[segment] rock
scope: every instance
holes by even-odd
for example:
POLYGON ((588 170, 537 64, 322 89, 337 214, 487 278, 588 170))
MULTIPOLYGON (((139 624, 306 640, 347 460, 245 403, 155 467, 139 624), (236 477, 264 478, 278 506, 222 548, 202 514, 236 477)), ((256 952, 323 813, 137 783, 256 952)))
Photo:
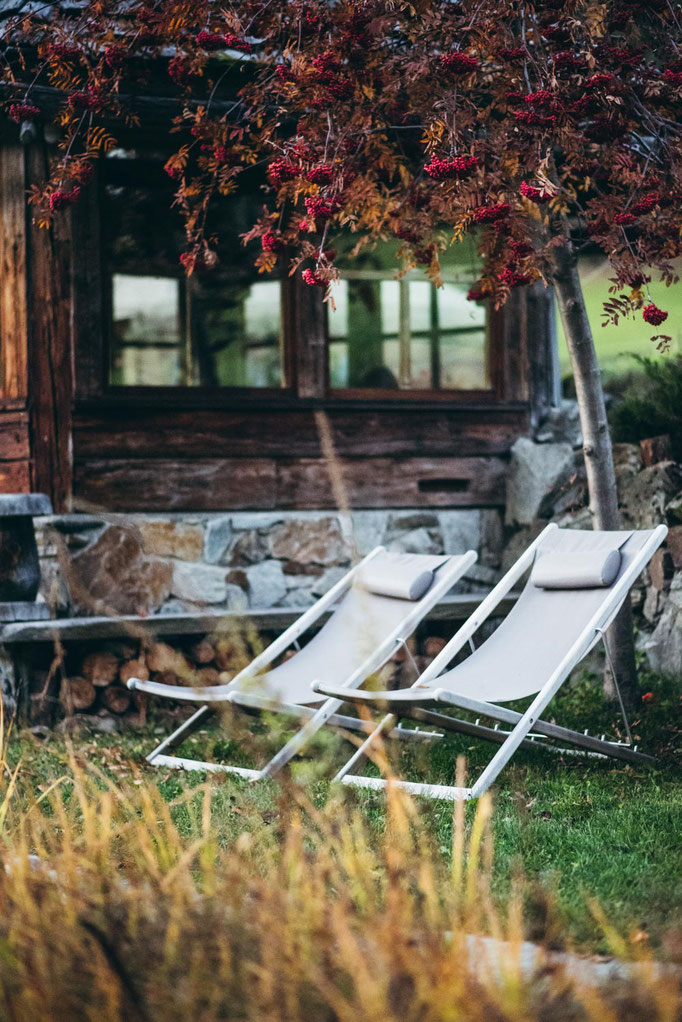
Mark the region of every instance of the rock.
POLYGON ((311 578, 319 577, 324 573, 324 569, 321 565, 311 564, 304 564, 294 561, 288 561, 283 564, 283 571, 287 578, 287 584, 291 586, 294 584, 291 580, 293 578, 302 578, 306 580, 306 584, 312 584, 311 578))
POLYGON ((326 593, 342 578, 347 574, 348 569, 340 566, 335 566, 327 569, 322 577, 316 582, 311 591, 315 597, 320 597, 326 593))
POLYGON ((669 434, 644 439, 640 443, 640 448, 642 459, 644 466, 649 467, 654 465, 660 462, 672 459, 672 442, 669 434))
POLYGON ((661 592, 653 586, 646 588, 646 593, 642 608, 642 612, 645 619, 652 625, 654 625, 662 608, 664 602, 664 598, 661 592))
POLYGON ((667 538, 666 544, 671 556, 675 569, 678 570, 682 569, 682 526, 679 525, 670 527, 667 538))
POLYGON ((211 564, 221 563, 227 552, 233 534, 230 516, 222 516, 211 520, 207 524, 204 539, 204 548, 203 555, 205 561, 211 564))
POLYGON ((578 529, 591 530, 593 526, 592 517, 589 507, 584 507, 574 511, 564 513, 553 519, 560 528, 573 528, 578 529))
POLYGON ((268 545, 265 537, 255 530, 247 530, 242 533, 234 544, 226 557, 231 566, 242 567, 260 562, 268 557, 268 545))
POLYGON ((682 572, 675 573, 676 574, 671 582, 668 598, 669 602, 680 611, 682 611, 682 572))
POLYGON ((670 551, 659 548, 654 553, 649 563, 649 572, 652 584, 654 588, 660 591, 667 589, 675 573, 674 563, 670 551))
MULTIPOLYGON (((482 541, 482 524, 485 513, 478 510, 442 511, 438 517, 443 546, 443 552, 449 554, 461 554, 471 549, 478 551, 482 541)), ((500 516, 494 516, 498 524, 500 516)))
POLYGON ((642 468, 642 461, 640 448, 636 445, 624 443, 617 443, 612 446, 615 473, 618 489, 620 493, 621 484, 627 483, 628 480, 639 473, 642 468))
POLYGON ((146 615, 158 609, 171 593, 172 568, 168 562, 143 554, 140 536, 134 531, 118 525, 108 525, 92 544, 72 558, 70 579, 73 602, 77 611, 83 614, 112 611, 116 613, 146 615))
MULTIPOLYGON (((479 550, 479 561, 491 567, 500 568, 503 546, 503 524, 501 511, 495 509, 484 509, 480 513, 481 536, 479 550)), ((450 552, 447 545, 446 552, 450 552)))
POLYGON ((255 530, 263 530, 268 529, 284 520, 284 515, 280 513, 269 513, 257 512, 250 512, 236 513, 231 516, 232 527, 234 531, 255 530))
POLYGON ((439 531, 435 528, 430 529, 419 527, 391 541, 390 547, 395 550, 406 553, 434 555, 443 553, 443 541, 439 531))
POLYGON ((286 582, 281 563, 275 560, 266 560, 247 569, 248 593, 250 607, 266 608, 273 607, 279 604, 286 594, 287 590, 286 582))
POLYGON ((246 571, 240 568, 234 568, 227 573, 227 579, 228 585, 230 585, 244 589, 246 588, 248 583, 246 571))
POLYGON ((220 567, 200 564, 190 564, 183 562, 174 562, 173 567, 172 586, 171 590, 172 594, 179 599, 208 604, 219 604, 224 602, 227 597, 226 569, 220 567))
POLYGON ((667 520, 670 524, 682 523, 682 492, 679 492, 673 499, 669 501, 665 508, 667 520))
POLYGON ((281 606, 296 608, 305 608, 310 606, 316 602, 316 598, 309 589, 299 588, 295 588, 289 590, 281 601, 281 606))
POLYGON ((237 585, 228 582, 227 588, 226 609, 232 612, 242 612, 248 608, 248 599, 245 590, 237 585))
POLYGON ((355 551, 359 557, 364 557, 376 547, 383 544, 387 528, 388 516, 386 512, 371 510, 364 511, 353 511, 352 518, 353 541, 355 546, 355 551))
POLYGON ((509 525, 529 525, 535 520, 545 497, 564 481, 568 482, 574 470, 574 458, 572 446, 566 443, 537 444, 524 436, 516 441, 511 450, 511 462, 507 482, 507 500, 505 522, 509 525))
POLYGON ((55 730, 57 733, 66 734, 76 733, 82 730, 90 730, 102 733, 115 733, 121 729, 121 722, 107 715, 93 715, 79 714, 65 718, 57 724, 55 730))
POLYGON ((466 570, 465 577, 467 580, 491 587, 496 584, 499 579, 499 572, 485 565, 479 563, 475 563, 466 570))
POLYGON ((300 519, 292 519, 273 529, 268 539, 271 557, 303 563, 312 563, 325 566, 349 561, 351 552, 348 543, 343 535, 338 519, 334 517, 328 516, 315 521, 307 521, 300 519))
POLYGON ((143 546, 146 553, 164 557, 172 557, 187 561, 200 561, 203 553, 204 537, 202 526, 188 524, 180 521, 169 520, 135 519, 134 523, 140 531, 142 536, 143 546))
POLYGON ((409 532, 416 529, 438 529, 440 525, 438 513, 430 511, 413 511, 409 512, 398 512, 390 513, 388 517, 387 527, 387 531, 391 533, 400 532, 409 532))
POLYGON ((5 654, 4 651, 0 650, 0 695, 5 721, 9 721, 13 716, 17 709, 17 699, 18 693, 17 680, 12 657, 5 654))
POLYGON ((578 405, 577 401, 564 399, 559 407, 550 409, 538 429, 535 438, 538 443, 559 442, 569 443, 575 449, 581 448, 583 444, 583 439, 578 405))
POLYGON ((666 461, 644 469, 624 483, 619 493, 624 526, 639 529, 650 529, 664 521, 666 508, 672 497, 679 491, 682 478, 680 468, 675 462, 666 461))
POLYGON ((652 669, 668 675, 679 676, 682 671, 682 612, 671 602, 664 610, 655 629, 644 643, 643 648, 652 669))
POLYGON ((543 499, 538 512, 538 517, 547 518, 568 512, 577 510, 585 506, 587 501, 587 487, 586 474, 582 454, 576 460, 573 473, 567 478, 561 478, 558 483, 543 499))

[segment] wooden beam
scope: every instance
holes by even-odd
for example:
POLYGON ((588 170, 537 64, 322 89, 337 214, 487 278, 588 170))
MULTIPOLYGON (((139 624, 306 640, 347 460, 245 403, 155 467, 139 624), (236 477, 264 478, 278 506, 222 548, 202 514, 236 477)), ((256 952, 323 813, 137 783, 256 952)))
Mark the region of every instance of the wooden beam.
POLYGON ((0 493, 27 493, 31 491, 31 478, 30 463, 27 459, 26 461, 16 461, 0 462, 0 493))
MULTIPOLYGON (((56 512, 69 509, 71 493, 71 425, 73 390, 73 377, 70 322, 71 318, 71 260, 69 215, 58 215, 48 229, 39 228, 33 220, 29 227, 28 292, 30 297, 28 322, 31 435, 33 463, 32 489, 49 494, 56 512)), ((35 143, 28 150, 29 183, 41 185, 49 178, 47 146, 35 143)))
POLYGON ((29 437, 29 424, 27 412, 23 411, 0 412, 0 462, 29 460, 30 456, 29 437))
POLYGON ((26 254, 26 181, 24 148, 17 144, 5 143, 0 147, 0 209, 1 213, 0 234, 0 323, 2 334, 2 375, 0 379, 0 391, 4 398, 25 404, 28 393, 26 254))
MULTIPOLYGON (((183 461, 139 457, 135 459, 95 459, 75 463, 74 505, 85 510, 151 511, 245 509, 300 509, 335 508, 326 462, 320 458, 273 459, 205 458, 183 461)), ((383 458, 340 459, 340 465, 353 508, 417 507, 478 507, 503 506, 505 491, 505 460, 498 458, 383 458)))

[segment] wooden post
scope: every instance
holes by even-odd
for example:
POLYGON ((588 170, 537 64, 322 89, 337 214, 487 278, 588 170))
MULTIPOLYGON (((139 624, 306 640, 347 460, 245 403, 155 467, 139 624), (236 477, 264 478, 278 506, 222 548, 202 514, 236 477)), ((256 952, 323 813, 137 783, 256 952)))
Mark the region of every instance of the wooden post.
MULTIPOLYGON (((29 402, 33 464, 32 488, 50 495, 56 512, 69 510, 72 490, 72 417, 73 377, 71 331, 71 261, 70 224, 68 215, 58 214, 49 228, 41 228, 31 219, 28 232, 28 295, 29 402)), ((27 156, 29 183, 42 185, 49 177, 48 150, 44 143, 36 143, 29 148, 27 156)))

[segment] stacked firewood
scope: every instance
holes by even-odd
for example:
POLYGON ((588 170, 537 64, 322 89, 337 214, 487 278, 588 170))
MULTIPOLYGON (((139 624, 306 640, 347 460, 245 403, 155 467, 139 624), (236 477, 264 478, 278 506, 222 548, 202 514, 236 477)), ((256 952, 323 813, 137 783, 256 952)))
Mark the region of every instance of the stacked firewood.
POLYGON ((147 700, 143 693, 128 690, 126 682, 132 677, 160 682, 169 685, 189 685, 203 687, 227 683, 250 658, 244 648, 244 643, 228 637, 214 639, 204 638, 189 645, 173 646, 165 642, 138 643, 107 643, 105 648, 92 650, 79 656, 75 650, 71 657, 72 669, 65 683, 62 698, 67 713, 93 713, 105 711, 120 717, 135 715, 141 724, 146 720, 147 700))

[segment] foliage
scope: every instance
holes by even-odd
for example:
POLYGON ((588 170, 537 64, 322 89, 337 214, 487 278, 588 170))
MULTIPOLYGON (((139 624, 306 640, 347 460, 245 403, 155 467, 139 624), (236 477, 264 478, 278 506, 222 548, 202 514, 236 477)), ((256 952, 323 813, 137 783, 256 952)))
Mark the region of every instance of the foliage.
MULTIPOLYGON (((57 87, 61 154, 49 185, 32 193, 38 219, 44 222, 77 200, 95 158, 116 144, 116 131, 137 119, 135 99, 141 88, 159 88, 153 77, 162 66, 180 107, 174 123, 179 145, 167 164, 186 223, 188 248, 182 260, 188 272, 204 270, 217 261, 210 214, 212 196, 232 192, 249 166, 265 161, 270 204, 247 237, 261 238, 260 266, 266 270, 283 258, 313 286, 327 287, 336 276, 334 238, 346 226, 357 232, 360 247, 370 238, 399 238, 405 266, 423 265, 439 280, 439 252, 475 228, 483 264, 481 279, 470 298, 503 302, 511 289, 551 275, 553 249, 571 233, 579 243, 588 239, 608 256, 613 270, 612 294, 604 304, 605 321, 615 322, 639 308, 645 322, 659 328, 667 316, 650 295, 648 267, 656 267, 666 285, 676 281, 672 260, 681 253, 679 208, 682 197, 682 52, 682 5, 668 0, 568 0, 459 0, 341 0, 293 0, 280 4, 243 0, 227 7, 214 1, 97 0, 80 11, 20 16, 7 24, 4 72, 10 116, 20 123, 52 118, 44 102, 57 87)), ((654 339, 666 347, 667 334, 654 339)))
POLYGON ((623 400, 615 404, 611 409, 610 418, 614 439, 618 441, 636 443, 645 438, 666 434, 671 435, 674 457, 682 462, 682 356, 663 360, 658 360, 634 356, 642 371, 635 374, 624 394, 623 400))
MULTIPOLYGON (((556 967, 543 978, 523 978, 518 957, 524 889, 518 870, 504 913, 497 907, 490 880, 492 859, 491 802, 483 798, 465 826, 463 805, 456 809, 450 856, 440 854, 413 803, 392 790, 378 834, 359 810, 335 797, 322 806, 292 785, 281 792, 272 812, 240 781, 198 783, 173 778, 174 794, 168 798, 133 762, 115 783, 81 751, 67 748, 65 756, 52 755, 59 772, 49 780, 35 776, 31 763, 3 771, 0 842, 0 1015, 14 1019, 142 1019, 181 1018, 340 1021, 354 1019, 538 1019, 547 1017, 594 1020, 610 1017, 673 1020, 680 1009, 676 977, 654 972, 640 938, 624 940, 595 905, 593 911, 614 951, 645 962, 631 983, 602 992, 568 982, 556 967), (476 968, 465 934, 487 931, 511 941, 498 968, 476 968), (232 819, 233 837, 221 841, 216 806, 232 819)), ((539 908, 537 893, 534 904, 551 929, 552 904, 539 908)))

